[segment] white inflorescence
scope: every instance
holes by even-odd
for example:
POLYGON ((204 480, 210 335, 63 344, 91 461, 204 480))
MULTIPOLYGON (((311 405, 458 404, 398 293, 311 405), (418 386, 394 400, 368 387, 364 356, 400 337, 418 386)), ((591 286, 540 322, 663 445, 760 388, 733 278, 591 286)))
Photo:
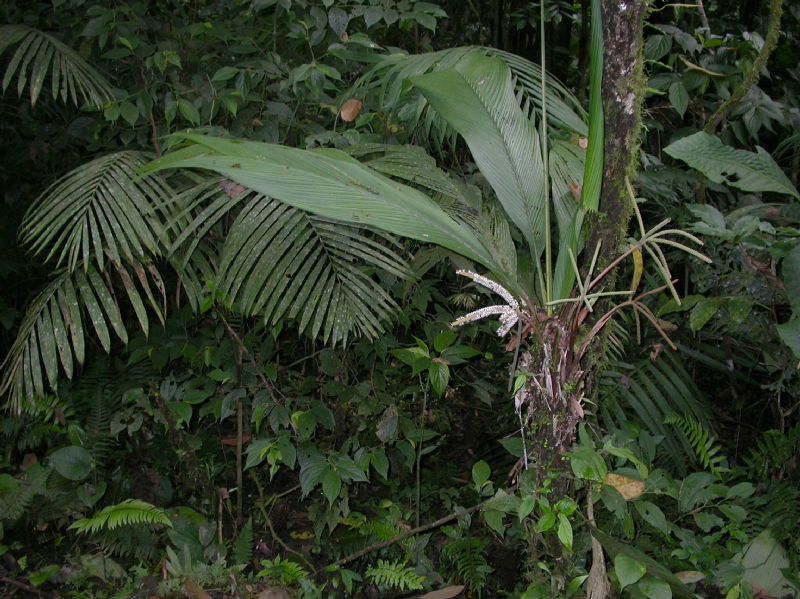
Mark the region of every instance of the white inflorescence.
POLYGON ((481 308, 467 314, 455 320, 450 326, 457 327, 498 314, 501 325, 497 332, 498 336, 505 336, 519 320, 519 304, 509 291, 494 281, 474 272, 465 270, 458 270, 457 274, 467 277, 499 295, 506 301, 506 305, 497 305, 481 308))

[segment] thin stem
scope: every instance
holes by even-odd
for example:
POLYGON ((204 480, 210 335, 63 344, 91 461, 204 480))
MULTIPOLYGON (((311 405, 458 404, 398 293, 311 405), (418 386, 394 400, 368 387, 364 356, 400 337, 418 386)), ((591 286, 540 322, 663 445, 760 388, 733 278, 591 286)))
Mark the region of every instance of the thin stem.
POLYGON ((738 103, 744 98, 747 93, 757 82, 760 77, 762 70, 766 65, 770 56, 776 47, 780 33, 780 24, 782 13, 782 0, 771 0, 770 5, 771 18, 763 47, 754 61, 749 72, 727 100, 721 104, 706 124, 703 132, 713 135, 719 126, 738 103))
MULTIPOLYGON (((549 303, 552 299, 553 272, 551 238, 550 207, 549 187, 550 189, 549 170, 548 135, 547 126, 547 106, 545 76, 546 67, 545 46, 545 17, 544 0, 540 4, 540 39, 541 73, 541 93, 542 109, 541 137, 544 179, 544 209, 545 231, 545 304, 549 303)), ((548 316, 552 316, 553 312, 552 307, 548 305, 547 310, 548 316)))

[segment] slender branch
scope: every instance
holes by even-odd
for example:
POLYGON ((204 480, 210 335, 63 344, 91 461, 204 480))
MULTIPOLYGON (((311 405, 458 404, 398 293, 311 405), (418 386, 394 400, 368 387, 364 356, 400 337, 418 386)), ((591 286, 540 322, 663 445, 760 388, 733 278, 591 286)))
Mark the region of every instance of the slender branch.
POLYGON ((0 583, 8 584, 16 587, 26 592, 45 597, 50 597, 51 595, 43 592, 36 588, 11 578, 5 577, 0 577, 0 583))
MULTIPOLYGON (((285 551, 298 557, 315 575, 317 571, 313 564, 301 553, 289 546, 276 532, 266 509, 267 504, 275 501, 280 495, 273 496, 267 501, 264 496, 264 491, 260 481, 255 473, 252 469, 249 474, 257 489, 259 499, 256 504, 273 538, 285 551)), ((295 487, 289 490, 293 491, 298 487, 295 487)))
POLYGON ((732 110, 745 96, 760 77, 760 73, 767 63, 770 56, 776 47, 780 33, 780 23, 783 9, 782 4, 783 0, 771 0, 770 5, 771 18, 763 47, 754 61, 750 70, 741 83, 724 103, 720 105, 704 127, 704 132, 713 135, 732 110))
POLYGON ((231 326, 225 317, 222 311, 216 305, 214 308, 229 335, 237 344, 240 348, 241 352, 246 356, 253 366, 255 374, 262 386, 271 392, 276 402, 280 403, 274 387, 263 373, 261 368, 253 355, 236 332, 231 326))
POLYGON ((349 563, 369 553, 385 548, 416 535, 439 527, 451 521, 473 513, 479 510, 487 504, 493 498, 490 498, 472 507, 445 516, 431 523, 423 525, 407 531, 389 540, 373 544, 365 548, 335 562, 331 565, 340 566, 349 563))

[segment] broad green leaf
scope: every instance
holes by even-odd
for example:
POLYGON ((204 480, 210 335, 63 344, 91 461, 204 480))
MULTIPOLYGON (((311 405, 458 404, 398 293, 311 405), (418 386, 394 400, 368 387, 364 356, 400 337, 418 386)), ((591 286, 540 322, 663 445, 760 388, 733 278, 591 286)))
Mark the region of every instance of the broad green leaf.
POLYGON ((787 347, 789 347, 796 358, 800 359, 800 317, 795 317, 785 323, 775 325, 781 339, 787 347))
POLYGON ((434 358, 429 365, 428 370, 432 388, 435 394, 440 397, 443 395, 448 385, 450 377, 450 373, 448 365, 445 362, 438 358, 434 358))
POLYGON ((703 328, 719 310, 724 303, 724 299, 715 297, 705 298, 698 301, 692 310, 689 317, 689 324, 692 332, 696 332, 703 328))
POLYGON ((332 469, 328 469, 325 473, 322 479, 322 483, 323 493, 331 505, 339 495, 342 485, 342 480, 338 472, 332 469))
POLYGON ((556 513, 552 511, 546 511, 542 516, 537 523, 536 531, 541 533, 552 529, 556 522, 556 513))
POLYGON ((484 518, 488 526, 502 537, 505 532, 505 527, 503 522, 505 514, 503 512, 495 510, 488 510, 483 512, 484 518))
POLYGON ((650 577, 643 577, 637 584, 637 588, 649 599, 672 599, 672 591, 670 585, 663 581, 650 577))
POLYGON ((438 352, 443 352, 447 348, 451 346, 456 340, 458 336, 454 331, 447 330, 438 334, 434 340, 434 349, 438 352))
POLYGON ((558 513, 558 522, 557 535, 561 543, 568 552, 572 552, 573 536, 573 532, 572 527, 567 517, 563 513, 558 513))
POLYGON ((474 484, 478 487, 482 487, 484 483, 488 481, 491 474, 491 469, 487 462, 480 460, 473 465, 472 470, 472 477, 474 484))
POLYGON ((669 527, 664 514, 658 506, 648 501, 642 500, 637 500, 634 504, 641 517, 649 524, 658 530, 668 535, 669 533, 669 527))
POLYGON ((688 106, 689 100, 689 95, 682 81, 678 81, 671 84, 668 92, 670 101, 675 109, 681 117, 683 117, 688 106))
POLYGON ((170 168, 198 168, 214 171, 244 186, 296 207, 325 217, 356 224, 376 227, 394 234, 442 246, 476 261, 491 269, 496 269, 493 258, 469 227, 450 216, 432 200, 417 190, 383 177, 341 151, 329 149, 310 151, 277 145, 226 139, 190 134, 179 134, 176 138, 187 142, 190 146, 175 151, 152 163, 148 168, 149 172, 170 168))
POLYGON ((601 455, 591 448, 583 447, 579 447, 569 455, 573 472, 577 478, 592 480, 597 482, 601 482, 605 479, 607 472, 607 467, 601 455))
POLYGON ((521 499, 518 510, 518 515, 520 522, 533 512, 536 502, 536 498, 532 495, 527 495, 521 499))
POLYGON ((454 69, 426 74, 412 79, 413 85, 419 89, 437 113, 465 139, 479 168, 491 185, 509 217, 519 229, 538 258, 544 248, 544 188, 543 165, 537 132, 532 122, 519 106, 510 70, 502 60, 471 53, 458 62, 454 69))
POLYGON ((637 560, 624 554, 618 554, 614 559, 614 570, 621 588, 623 589, 628 586, 635 583, 643 577, 646 571, 646 565, 637 560))
POLYGON ((93 461, 90 453, 82 447, 76 446, 69 446, 60 448, 51 454, 48 458, 50 464, 62 477, 72 480, 78 481, 83 480, 88 477, 91 472, 93 465, 93 461))
POLYGON ((198 110, 193 103, 180 97, 177 102, 178 110, 183 117, 193 125, 200 125, 200 115, 198 110))
POLYGON ((717 137, 701 131, 681 139, 667 146, 664 151, 672 157, 683 161, 693 168, 698 170, 715 183, 724 183, 745 191, 758 192, 772 192, 786 194, 800 199, 798 192, 769 154, 759 147, 756 153, 740 150, 724 145, 717 137))

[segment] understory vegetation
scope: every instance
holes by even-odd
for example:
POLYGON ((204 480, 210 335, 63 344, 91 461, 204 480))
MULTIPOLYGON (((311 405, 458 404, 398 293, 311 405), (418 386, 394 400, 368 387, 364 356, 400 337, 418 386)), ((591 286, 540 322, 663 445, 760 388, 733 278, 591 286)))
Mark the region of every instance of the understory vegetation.
POLYGON ((786 0, 715 0, 690 4, 659 1, 383 0, 19 0, 0 5, 1 216, 0 224, 0 598, 316 598, 361 597, 677 598, 776 599, 800 595, 800 6, 786 0))

